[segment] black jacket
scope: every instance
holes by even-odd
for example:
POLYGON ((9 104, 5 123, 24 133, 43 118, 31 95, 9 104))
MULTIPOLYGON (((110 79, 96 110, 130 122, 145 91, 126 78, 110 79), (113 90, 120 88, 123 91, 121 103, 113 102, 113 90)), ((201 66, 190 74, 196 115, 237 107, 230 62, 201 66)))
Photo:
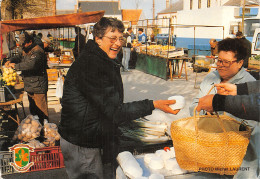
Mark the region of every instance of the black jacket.
POLYGON ((235 96, 227 95, 229 96, 220 95, 216 94, 213 99, 213 109, 216 111, 225 111, 233 115, 243 119, 254 120, 259 122, 260 120, 259 116, 260 106, 260 81, 252 81, 254 82, 250 82, 239 84, 237 84, 237 95, 235 96))
POLYGON ((34 43, 28 48, 30 48, 28 52, 23 51, 22 54, 19 55, 11 58, 10 60, 12 63, 16 63, 15 65, 15 69, 19 71, 22 71, 22 75, 24 83, 24 88, 26 92, 43 94, 48 92, 48 79, 46 70, 47 66, 47 58, 46 58, 44 50, 38 45, 34 43))
POLYGON ((93 148, 99 148, 103 147, 104 143, 108 143, 116 138, 117 126, 121 123, 139 118, 139 117, 151 114, 154 108, 152 100, 146 100, 127 103, 123 103, 123 86, 120 71, 121 64, 109 58, 105 52, 99 48, 97 44, 91 39, 87 43, 78 60, 73 63, 69 70, 65 79, 64 86, 63 97, 61 102, 62 106, 61 121, 59 127, 59 133, 64 139, 73 144, 84 147, 93 148))

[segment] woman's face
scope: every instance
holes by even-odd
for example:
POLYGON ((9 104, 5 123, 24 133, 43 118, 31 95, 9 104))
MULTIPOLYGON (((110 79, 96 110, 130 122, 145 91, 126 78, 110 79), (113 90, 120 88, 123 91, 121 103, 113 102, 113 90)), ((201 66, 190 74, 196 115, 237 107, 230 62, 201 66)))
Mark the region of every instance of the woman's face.
POLYGON ((237 58, 235 58, 235 53, 231 51, 220 51, 218 55, 217 69, 221 78, 223 79, 223 82, 227 82, 229 80, 239 72, 243 64, 243 60, 237 61, 237 58))
POLYGON ((107 54, 109 58, 114 59, 116 58, 122 46, 124 40, 123 39, 123 33, 122 33, 117 30, 116 29, 113 33, 112 30, 111 32, 112 28, 108 28, 104 36, 100 38, 99 37, 95 37, 95 39, 100 48, 107 54))

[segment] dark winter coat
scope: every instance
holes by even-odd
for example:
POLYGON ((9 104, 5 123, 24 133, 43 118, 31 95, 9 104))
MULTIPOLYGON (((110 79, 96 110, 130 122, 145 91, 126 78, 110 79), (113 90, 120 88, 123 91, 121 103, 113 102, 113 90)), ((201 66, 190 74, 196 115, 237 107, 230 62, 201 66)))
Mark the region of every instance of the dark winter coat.
POLYGON ((228 96, 219 95, 215 95, 213 99, 213 109, 216 111, 225 111, 233 115, 243 119, 254 120, 259 122, 260 100, 260 81, 252 81, 254 82, 250 82, 239 84, 237 84, 237 95, 235 96, 228 95, 228 96))
POLYGON ((62 138, 73 144, 84 147, 93 148, 99 148, 103 147, 104 143, 110 143, 110 141, 116 140, 116 131, 119 124, 128 121, 136 119, 142 116, 149 115, 151 114, 154 108, 152 100, 145 100, 128 103, 123 103, 123 86, 120 71, 121 64, 119 64, 116 60, 110 59, 104 51, 100 49, 98 45, 92 40, 88 40, 88 41, 78 60, 73 63, 69 70, 65 79, 62 103, 61 121, 59 127, 59 132, 62 138))
POLYGON ((27 54, 24 50, 20 55, 13 57, 10 59, 11 63, 16 63, 15 65, 15 69, 19 71, 22 71, 22 75, 24 83, 24 88, 26 92, 42 94, 47 93, 48 89, 48 79, 46 70, 47 66, 47 59, 44 51, 40 46, 33 43, 29 48, 27 54))

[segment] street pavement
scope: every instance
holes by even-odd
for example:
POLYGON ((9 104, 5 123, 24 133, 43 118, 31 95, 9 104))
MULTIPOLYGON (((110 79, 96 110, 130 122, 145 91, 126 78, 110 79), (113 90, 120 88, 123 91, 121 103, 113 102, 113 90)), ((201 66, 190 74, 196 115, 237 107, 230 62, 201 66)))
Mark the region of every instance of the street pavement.
MULTIPOLYGON (((188 81, 185 80, 183 74, 181 79, 165 80, 152 75, 150 75, 134 69, 129 72, 122 72, 122 77, 124 85, 124 94, 125 98, 124 101, 127 102, 135 101, 145 99, 157 100, 164 99, 168 99, 168 97, 175 95, 181 95, 185 97, 186 103, 185 108, 180 111, 174 118, 173 120, 175 120, 189 116, 189 105, 194 97, 198 94, 198 88, 195 88, 194 89, 196 73, 193 72, 192 68, 188 68, 188 81)), ((64 168, 60 169, 57 169, 25 173, 3 175, 2 178, 7 179, 69 179, 64 168)), ((58 124, 60 120, 61 105, 58 103, 56 104, 49 105, 49 114, 50 122, 58 124)), ((199 84, 208 72, 202 72, 197 74, 196 82, 196 87, 200 85, 199 84)), ((27 116, 29 114, 28 101, 26 93, 24 96, 24 105, 27 116)), ((105 168, 105 179, 109 179, 112 178, 110 173, 106 173, 106 165, 105 168)), ((19 109, 21 115, 21 119, 25 118, 22 116, 21 107, 19 109)))

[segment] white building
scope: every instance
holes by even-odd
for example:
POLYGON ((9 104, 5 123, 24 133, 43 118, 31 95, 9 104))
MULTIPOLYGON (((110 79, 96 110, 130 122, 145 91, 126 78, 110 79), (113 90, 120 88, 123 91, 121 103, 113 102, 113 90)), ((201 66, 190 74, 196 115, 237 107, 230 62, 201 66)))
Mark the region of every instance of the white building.
MULTIPOLYGON (((177 47, 188 47, 188 45, 194 44, 194 36, 197 44, 198 45, 208 44, 210 38, 214 38, 218 40, 228 37, 232 37, 238 30, 242 28, 242 7, 240 4, 241 0, 179 0, 173 4, 169 7, 159 13, 157 18, 163 20, 159 20, 159 25, 166 25, 170 21, 165 19, 170 17, 172 26, 170 34, 177 36, 177 47)), ((245 26, 247 29, 245 32, 246 37, 251 41, 252 32, 256 27, 260 27, 259 11, 259 4, 258 0, 252 0, 250 1, 246 0, 244 17, 245 21, 245 26), (255 20, 251 25, 249 22, 249 18, 254 18, 259 20, 255 20)), ((169 33, 169 28, 162 28, 161 33, 169 33)))

